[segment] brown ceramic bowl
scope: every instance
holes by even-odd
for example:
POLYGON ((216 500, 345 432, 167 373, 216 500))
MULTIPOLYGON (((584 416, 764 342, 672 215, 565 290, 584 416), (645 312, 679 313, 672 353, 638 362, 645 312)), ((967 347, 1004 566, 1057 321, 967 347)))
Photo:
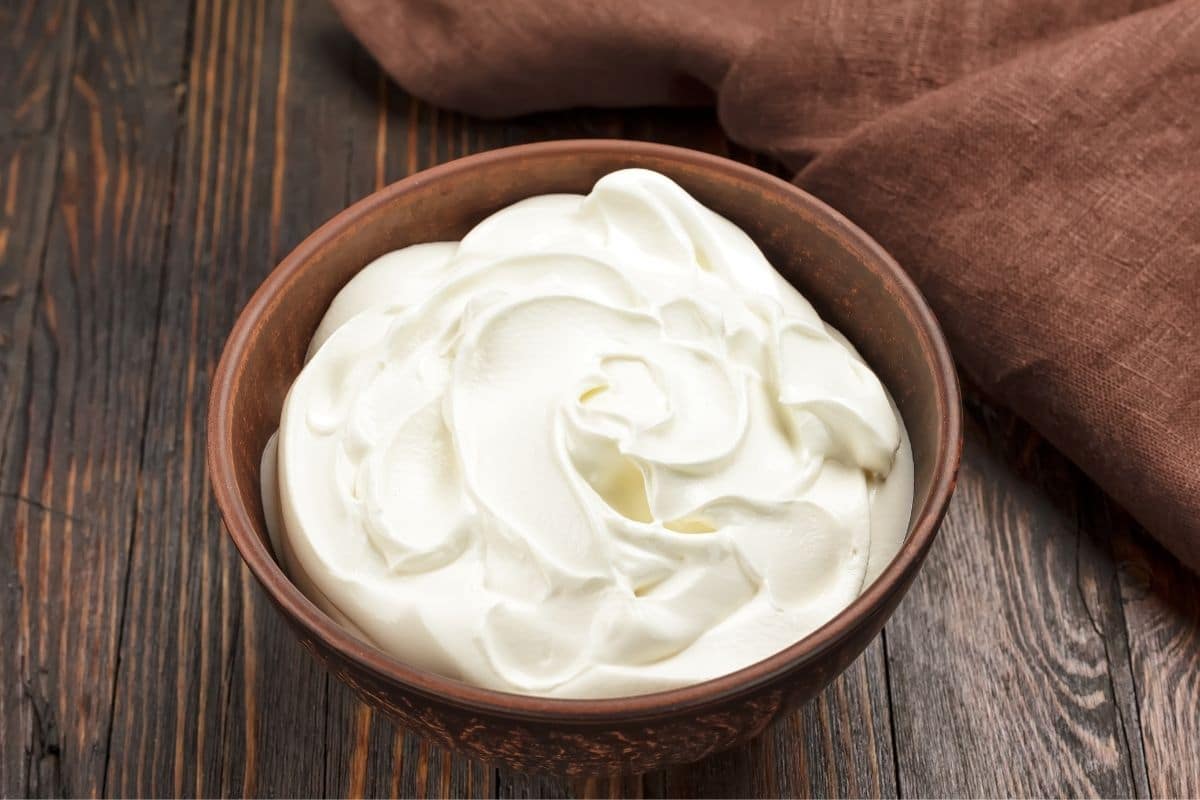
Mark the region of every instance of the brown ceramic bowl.
POLYGON ((483 759, 569 774, 646 770, 697 759, 755 736, 776 718, 815 695, 855 659, 878 632, 908 588, 932 544, 953 490, 961 445, 959 392, 952 360, 932 314, 910 279, 874 241, 836 212, 794 186, 748 166, 700 152, 640 142, 591 140, 524 145, 468 157, 416 174, 367 197, 328 221, 284 260, 253 296, 231 332, 215 376, 208 419, 208 463, 220 512, 239 552, 305 647, 367 702, 420 734, 483 759), (285 394, 300 369, 310 337, 336 292, 364 265, 384 253, 413 243, 457 239, 489 213, 528 196, 554 192, 585 193, 605 173, 634 165, 669 175, 702 202, 742 227, 823 316, 851 340, 893 393, 912 440, 916 470, 914 507, 908 535, 898 556, 860 597, 825 626, 782 652, 737 672, 701 684, 655 694, 600 700, 546 699, 485 690, 409 666, 347 633, 296 588, 271 555, 260 501, 259 464, 264 445, 277 426, 285 394))

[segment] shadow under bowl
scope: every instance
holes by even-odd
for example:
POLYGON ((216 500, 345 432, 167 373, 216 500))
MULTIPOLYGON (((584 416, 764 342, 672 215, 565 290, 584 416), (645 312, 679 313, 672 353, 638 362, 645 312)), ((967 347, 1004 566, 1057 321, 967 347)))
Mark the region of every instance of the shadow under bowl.
POLYGON ((209 408, 207 454, 214 492, 229 534, 258 581, 307 649, 366 702, 421 735, 484 760, 504 762, 514 768, 576 775, 653 769, 698 759, 753 737, 779 716, 814 696, 855 659, 878 632, 912 582, 935 537, 953 489, 961 448, 960 396, 953 364, 938 325, 911 280, 875 242, 836 212, 798 188, 749 166, 687 149, 630 141, 584 140, 526 145, 482 153, 421 172, 372 194, 331 219, 285 258, 253 296, 233 327, 215 375, 209 408), (298 590, 274 559, 268 542, 260 494, 260 458, 268 437, 277 428, 285 395, 302 366, 308 343, 334 295, 358 270, 382 254, 415 243, 458 239, 489 213, 532 195, 561 192, 587 193, 599 177, 626 166, 652 169, 671 177, 696 198, 747 231, 777 269, 811 301, 821 316, 849 338, 891 391, 908 428, 915 461, 915 496, 908 534, 898 555, 866 591, 825 626, 783 651, 739 671, 697 685, 641 696, 593 700, 535 698, 483 689, 406 665, 346 632, 298 590))

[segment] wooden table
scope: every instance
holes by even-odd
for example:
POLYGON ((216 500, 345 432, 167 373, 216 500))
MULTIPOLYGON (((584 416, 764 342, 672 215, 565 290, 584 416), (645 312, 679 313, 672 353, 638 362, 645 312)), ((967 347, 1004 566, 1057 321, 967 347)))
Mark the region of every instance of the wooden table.
POLYGON ((236 312, 280 257, 333 212, 390 181, 468 152, 539 139, 606 136, 659 140, 751 158, 724 140, 710 112, 573 112, 489 123, 435 110, 392 87, 319 1, 229 0, 141 3, 88 0, 4 0, 0 18, 0 754, 1 795, 679 795, 1200 795, 1200 593, 1197 583, 1066 461, 1014 417, 970 395, 965 461, 959 491, 928 564, 881 638, 816 701, 743 749, 663 773, 569 784, 472 762, 395 729, 358 702, 297 646, 248 574, 220 526, 203 460, 204 414, 211 373, 236 312))

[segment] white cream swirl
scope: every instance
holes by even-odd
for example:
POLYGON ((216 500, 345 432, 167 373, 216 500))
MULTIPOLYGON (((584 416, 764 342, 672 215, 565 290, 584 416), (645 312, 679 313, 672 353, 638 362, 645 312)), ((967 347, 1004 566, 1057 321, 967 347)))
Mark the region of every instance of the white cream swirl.
POLYGON ((308 362, 287 395, 279 434, 264 456, 264 499, 278 554, 301 589, 358 635, 407 662, 484 687, 537 695, 583 697, 637 694, 698 682, 741 668, 798 641, 850 603, 896 552, 907 526, 912 494, 912 464, 901 422, 879 380, 853 350, 771 266, 747 235, 660 174, 631 168, 602 177, 589 195, 547 195, 520 202, 483 220, 461 242, 416 245, 385 255, 362 270, 335 299, 312 341, 308 362))

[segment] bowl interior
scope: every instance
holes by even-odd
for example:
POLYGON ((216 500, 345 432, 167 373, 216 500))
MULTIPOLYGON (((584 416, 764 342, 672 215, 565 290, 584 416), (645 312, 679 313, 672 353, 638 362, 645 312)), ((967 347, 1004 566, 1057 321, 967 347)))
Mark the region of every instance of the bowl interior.
POLYGON ((692 151, 632 142, 562 142, 490 152, 434 168, 378 192, 334 218, 308 239, 275 270, 244 311, 228 343, 217 382, 228 381, 227 393, 212 412, 226 417, 210 447, 232 461, 234 489, 262 544, 267 542, 259 489, 260 457, 267 440, 277 427, 285 394, 300 369, 310 339, 333 296, 362 267, 383 253, 415 243, 458 239, 489 213, 528 196, 557 192, 587 193, 600 176, 633 165, 669 175, 700 201, 743 228, 763 250, 772 264, 813 303, 820 314, 852 341, 892 393, 907 426, 915 455, 915 497, 909 532, 925 516, 941 517, 958 445, 956 441, 957 393, 952 368, 931 316, 909 281, 871 240, 823 204, 787 184, 750 167, 692 151))

